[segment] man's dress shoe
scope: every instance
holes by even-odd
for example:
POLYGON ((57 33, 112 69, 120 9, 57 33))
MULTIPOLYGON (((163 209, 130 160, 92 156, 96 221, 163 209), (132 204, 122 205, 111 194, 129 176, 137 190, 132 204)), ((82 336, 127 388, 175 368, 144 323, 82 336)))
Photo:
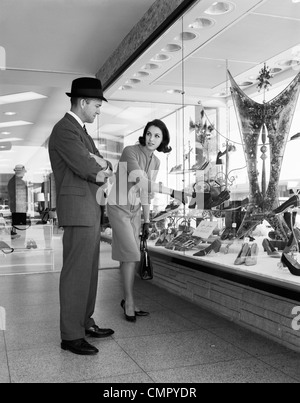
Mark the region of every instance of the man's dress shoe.
POLYGON ((91 345, 84 339, 80 339, 71 341, 62 340, 61 347, 63 350, 72 352, 73 353, 78 355, 89 356, 95 355, 100 352, 97 348, 91 345))
POLYGON ((86 335, 95 338, 105 338, 110 336, 114 334, 114 331, 111 329, 101 329, 96 325, 94 325, 94 326, 89 329, 88 329, 85 331, 86 335))

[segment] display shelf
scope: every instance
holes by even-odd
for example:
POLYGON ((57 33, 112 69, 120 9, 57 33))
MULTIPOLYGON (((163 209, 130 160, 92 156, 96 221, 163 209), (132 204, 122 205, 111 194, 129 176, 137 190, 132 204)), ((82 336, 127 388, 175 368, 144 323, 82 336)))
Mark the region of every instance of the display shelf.
POLYGON ((11 235, 12 227, 7 226, 5 230, 0 233, 0 241, 5 242, 9 247, 13 249, 13 253, 5 254, 0 251, 0 275, 27 273, 34 273, 54 271, 54 260, 53 237, 53 224, 47 224, 45 225, 31 225, 29 228, 24 226, 22 230, 19 229, 15 230, 15 234, 11 235))
MULTIPOLYGON (((204 270, 212 274, 216 273, 223 277, 250 284, 250 281, 261 289, 270 290, 270 287, 277 287, 278 292, 281 290, 280 294, 298 299, 300 300, 300 277, 293 276, 287 268, 279 268, 280 259, 270 258, 264 250, 262 244, 264 238, 258 238, 254 241, 258 244, 259 249, 259 253, 257 257, 257 264, 254 266, 249 266, 243 265, 235 266, 234 262, 243 243, 242 241, 237 242, 229 248, 228 255, 222 252, 216 253, 213 252, 205 257, 196 257, 192 256, 197 252, 197 249, 183 252, 169 250, 163 247, 155 246, 155 241, 149 241, 148 245, 152 254, 160 253, 172 259, 183 260, 189 263, 188 267, 197 270, 204 270)), ((201 244, 202 249, 206 244, 201 244)), ((223 245, 227 244, 223 241, 223 245)))

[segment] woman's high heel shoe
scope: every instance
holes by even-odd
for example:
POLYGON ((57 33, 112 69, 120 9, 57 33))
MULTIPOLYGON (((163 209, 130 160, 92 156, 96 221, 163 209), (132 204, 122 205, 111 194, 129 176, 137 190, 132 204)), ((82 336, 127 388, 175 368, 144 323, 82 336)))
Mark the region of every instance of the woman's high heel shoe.
POLYGON ((246 258, 250 249, 249 245, 248 243, 244 243, 234 263, 234 265, 241 265, 245 263, 246 262, 246 258))
POLYGON ((130 316, 126 314, 125 300, 122 300, 121 303, 121 307, 123 308, 125 317, 127 321, 132 322, 136 322, 136 316, 130 316))
POLYGON ((282 256, 281 261, 284 267, 287 267, 292 275, 296 276, 300 276, 300 264, 290 255, 286 253, 283 253, 282 256))
POLYGON ((246 257, 245 265, 248 266, 255 266, 257 263, 257 258, 259 249, 257 244, 255 242, 251 247, 250 249, 249 247, 248 253, 246 257))
POLYGON ((280 254, 271 243, 267 238, 263 241, 262 245, 264 249, 265 253, 266 251, 268 255, 269 256, 273 258, 279 258, 281 257, 280 254))
POLYGON ((287 245, 283 251, 285 253, 289 253, 295 251, 297 251, 299 248, 300 232, 298 228, 294 228, 287 245))
MULTIPOLYGON (((135 311, 135 316, 146 317, 144 316, 149 316, 150 314, 149 312, 143 311, 139 310, 141 311, 135 311)), ((122 300, 121 302, 121 306, 124 310, 125 306, 125 300, 122 300)))
POLYGON ((202 250, 201 250, 192 256, 194 256, 199 257, 208 255, 209 254, 213 251, 216 253, 220 252, 220 251, 222 244, 220 240, 218 239, 217 239, 209 246, 206 249, 202 250))
POLYGON ((300 199, 298 195, 294 195, 288 200, 280 206, 274 210, 273 211, 273 212, 275 215, 283 213, 289 209, 295 208, 300 206, 300 199))

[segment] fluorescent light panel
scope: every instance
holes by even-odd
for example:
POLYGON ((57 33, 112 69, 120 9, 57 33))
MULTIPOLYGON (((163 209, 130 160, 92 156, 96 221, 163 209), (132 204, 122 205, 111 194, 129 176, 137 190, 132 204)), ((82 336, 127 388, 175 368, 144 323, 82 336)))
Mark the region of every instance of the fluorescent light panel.
POLYGON ((46 96, 33 92, 23 92, 25 93, 14 94, 2 96, 0 96, 0 105, 11 104, 21 102, 31 101, 40 99, 47 98, 46 96))
POLYGON ((0 128, 15 127, 19 126, 32 125, 33 123, 25 121, 12 121, 10 122, 4 122, 0 123, 0 128))

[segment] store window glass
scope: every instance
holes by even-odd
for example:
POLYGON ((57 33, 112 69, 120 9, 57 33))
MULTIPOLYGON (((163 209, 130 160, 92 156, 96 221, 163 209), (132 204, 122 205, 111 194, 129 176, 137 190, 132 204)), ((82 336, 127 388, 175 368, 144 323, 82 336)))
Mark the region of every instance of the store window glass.
MULTIPOLYGON (((262 264, 271 268, 265 277, 281 280, 288 271, 280 262, 281 253, 293 240, 293 228, 300 220, 294 211, 294 221, 284 219, 284 214, 276 214, 284 203, 291 203, 291 207, 298 205, 299 177, 296 166, 298 152, 299 112, 299 44, 294 32, 300 32, 300 5, 291 1, 283 7, 281 0, 213 2, 204 0, 198 2, 137 59, 107 91, 112 107, 126 110, 130 119, 122 122, 123 139, 122 148, 136 143, 146 123, 152 119, 162 119, 170 129, 172 153, 161 157, 161 167, 158 180, 171 187, 204 194, 202 200, 190 198, 189 203, 172 212, 172 199, 156 194, 152 206, 153 218, 161 213, 166 220, 156 221, 160 227, 153 239, 169 226, 174 228, 174 238, 186 231, 187 235, 172 243, 172 236, 168 237, 163 248, 191 257, 207 259, 227 268, 237 268, 262 273, 262 264), (248 244, 248 261, 242 246, 248 244), (266 260, 270 255, 279 259, 266 260), (294 100, 288 103, 291 94, 294 100)), ((106 125, 100 124, 101 137, 105 136, 106 125)))

